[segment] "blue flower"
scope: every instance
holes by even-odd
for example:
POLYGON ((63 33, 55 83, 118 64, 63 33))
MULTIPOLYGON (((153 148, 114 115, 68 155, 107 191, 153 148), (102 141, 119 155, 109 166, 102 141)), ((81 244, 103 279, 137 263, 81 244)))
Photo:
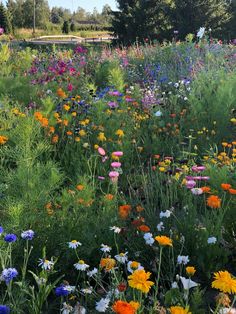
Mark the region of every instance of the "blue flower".
POLYGON ((7 285, 13 278, 17 277, 18 273, 18 271, 14 268, 7 268, 3 270, 1 275, 1 279, 6 282, 7 285))
POLYGON ((58 287, 55 289, 55 292, 56 296, 65 296, 69 295, 70 292, 67 288, 66 290, 66 286, 62 285, 58 287))
POLYGON ((7 234, 4 238, 5 241, 11 243, 11 242, 15 242, 17 240, 17 236, 14 234, 7 234))
POLYGON ((0 236, 4 231, 4 230, 2 226, 0 226, 0 236))
POLYGON ((21 234, 22 239, 27 240, 32 240, 34 238, 35 234, 36 233, 32 230, 26 230, 28 231, 23 231, 21 234))
POLYGON ((0 314, 9 314, 10 312, 10 308, 8 306, 4 305, 0 305, 0 314))

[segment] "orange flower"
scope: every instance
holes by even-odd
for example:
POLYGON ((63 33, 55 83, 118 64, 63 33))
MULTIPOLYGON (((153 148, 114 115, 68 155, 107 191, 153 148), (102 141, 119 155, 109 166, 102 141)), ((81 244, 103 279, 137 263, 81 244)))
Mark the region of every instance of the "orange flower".
POLYGON ((73 134, 72 131, 68 131, 65 133, 69 136, 71 136, 73 134))
POLYGON ((39 112, 35 112, 34 115, 35 119, 39 121, 43 118, 43 115, 39 112))
POLYGON ((3 145, 8 141, 8 137, 4 136, 0 136, 0 145, 3 145))
POLYGON ((214 195, 212 195, 208 197, 207 200, 207 205, 212 208, 220 208, 221 206, 221 200, 218 196, 214 195))
POLYGON ((230 184, 222 183, 221 186, 222 189, 226 191, 230 189, 231 187, 231 185, 230 184))
POLYGON ((55 128, 52 126, 50 126, 49 129, 49 134, 53 134, 55 132, 55 128))
POLYGON ((66 95, 64 91, 60 88, 57 90, 57 95, 61 98, 66 98, 66 95))
POLYGON ((58 142, 59 136, 58 135, 54 135, 52 138, 52 143, 55 144, 58 142))
POLYGON ((140 305, 140 303, 135 301, 130 301, 129 303, 135 310, 136 311, 139 309, 140 305))
POLYGON ((119 206, 119 216, 123 219, 127 219, 131 210, 131 206, 129 205, 123 205, 119 206))
POLYGON ((205 193, 209 193, 211 189, 210 187, 206 186, 202 187, 201 188, 204 194, 205 193))
POLYGON ((132 306, 132 305, 127 302, 119 300, 117 301, 113 304, 112 309, 115 313, 120 314, 135 314, 136 311, 135 310, 132 306))
POLYGON ((136 211, 138 212, 142 212, 144 209, 141 205, 137 205, 139 206, 136 206, 136 211))
POLYGON ((123 282, 121 282, 117 287, 117 288, 119 291, 120 292, 124 292, 127 288, 127 284, 123 282))
POLYGON ((194 275, 196 271, 195 267, 191 266, 187 266, 186 268, 186 272, 189 276, 193 276, 194 275))
POLYGON ((141 217, 139 218, 134 220, 130 223, 134 226, 138 226, 143 224, 145 220, 143 217, 141 217))
POLYGON ((230 194, 235 195, 236 195, 236 189, 232 189, 232 188, 228 190, 230 194))
POLYGON ((140 231, 145 232, 149 232, 150 230, 150 229, 146 224, 145 226, 144 224, 139 226, 136 228, 140 231))
POLYGON ((137 270, 133 272, 134 273, 127 278, 129 279, 128 282, 130 287, 141 291, 144 293, 148 293, 152 285, 154 285, 154 282, 147 280, 150 278, 151 274, 150 272, 145 272, 145 270, 141 269, 143 270, 137 270))
POLYGON ((43 127, 47 127, 49 123, 47 118, 42 118, 40 121, 40 122, 43 127))
POLYGON ((106 194, 108 195, 105 195, 105 199, 110 201, 113 200, 114 196, 115 195, 110 194, 106 194))
POLYGON ((84 186, 81 184, 80 184, 76 186, 76 188, 79 192, 80 191, 84 190, 84 186))
POLYGON ((105 269, 105 271, 109 271, 115 267, 116 263, 116 261, 114 259, 110 258, 102 258, 100 262, 100 267, 105 269))
POLYGON ((68 120, 64 119, 66 120, 63 120, 63 124, 64 126, 68 126, 68 120))
POLYGON ((159 244, 161 246, 173 246, 172 241, 169 237, 165 236, 156 236, 155 239, 159 244))

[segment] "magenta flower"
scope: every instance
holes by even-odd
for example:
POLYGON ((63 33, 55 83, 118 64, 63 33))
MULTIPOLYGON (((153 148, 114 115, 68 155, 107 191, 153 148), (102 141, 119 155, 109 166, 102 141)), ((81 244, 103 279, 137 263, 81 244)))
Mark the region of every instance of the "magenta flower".
POLYGON ((0 36, 4 34, 4 29, 0 27, 0 36))
POLYGON ((189 189, 191 189, 195 187, 196 183, 194 180, 188 180, 186 183, 186 187, 189 189))
POLYGON ((192 169, 192 171, 197 172, 201 172, 205 170, 207 168, 204 166, 193 166, 192 169))
POLYGON ((68 92, 69 91, 72 91, 73 90, 73 86, 70 82, 67 87, 68 92))

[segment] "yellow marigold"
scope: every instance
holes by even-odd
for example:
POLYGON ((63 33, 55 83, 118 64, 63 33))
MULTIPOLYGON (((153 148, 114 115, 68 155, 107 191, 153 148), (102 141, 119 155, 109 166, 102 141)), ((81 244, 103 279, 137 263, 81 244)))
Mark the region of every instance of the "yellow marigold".
POLYGON ((170 309, 170 314, 191 314, 187 308, 184 308, 180 306, 172 306, 170 309))
POLYGON ((220 208, 221 206, 221 200, 218 196, 214 195, 212 195, 208 197, 207 200, 207 205, 212 208, 220 208))
POLYGON ((63 106, 63 107, 65 111, 69 111, 70 110, 70 106, 66 104, 63 106))
POLYGON ((76 118, 77 114, 76 112, 72 112, 71 114, 74 118, 75 116, 76 118))
POLYGON ((59 119, 60 116, 59 113, 55 112, 57 113, 54 113, 54 117, 57 119, 59 119))
POLYGON ((84 130, 80 130, 79 133, 80 136, 82 137, 86 135, 86 132, 84 130))
POLYGON ((169 237, 165 236, 156 236, 155 239, 159 244, 159 245, 164 246, 173 246, 172 241, 169 237))
POLYGON ((191 266, 187 266, 189 267, 186 267, 186 272, 189 276, 193 276, 194 275, 196 271, 195 267, 191 266))
POLYGON ((105 269, 105 271, 109 271, 115 267, 116 263, 116 261, 114 259, 110 258, 102 258, 100 262, 100 267, 105 269))
POLYGON ((212 283, 212 288, 214 288, 220 290, 220 291, 225 293, 236 294, 236 279, 234 279, 228 271, 221 271, 214 273, 214 279, 215 279, 212 283))
POLYGON ((127 302, 120 300, 117 301, 113 304, 112 309, 115 313, 120 314, 135 314, 135 310, 132 306, 132 305, 127 302))
POLYGON ((119 129, 118 129, 115 134, 120 138, 124 137, 124 133, 123 130, 119 129))
POLYGON ((104 133, 102 132, 100 132, 97 138, 98 140, 104 142, 102 141, 106 141, 106 138, 104 133))
POLYGON ((135 301, 130 301, 129 303, 135 310, 136 312, 140 307, 140 303, 135 301))
POLYGON ((129 281, 128 279, 129 286, 133 288, 141 291, 144 293, 148 293, 152 285, 154 285, 154 282, 148 280, 151 274, 150 272, 145 272, 145 270, 141 269, 143 270, 137 270, 133 272, 133 274, 128 277, 129 281))
POLYGON ((0 134, 0 145, 3 145, 8 141, 8 137, 4 136, 1 136, 0 134))

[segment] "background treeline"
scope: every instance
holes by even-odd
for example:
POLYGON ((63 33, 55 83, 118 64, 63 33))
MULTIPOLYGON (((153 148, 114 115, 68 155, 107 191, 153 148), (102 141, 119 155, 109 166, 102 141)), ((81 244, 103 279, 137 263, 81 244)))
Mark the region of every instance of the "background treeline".
MULTIPOLYGON (((72 31, 99 31, 104 30, 113 32, 117 37, 119 42, 126 44, 147 39, 151 40, 155 39, 160 40, 170 40, 175 36, 181 39, 185 38, 187 34, 195 34, 200 27, 205 27, 211 36, 226 40, 230 40, 236 37, 236 0, 117 0, 118 10, 113 13, 109 5, 105 5, 100 13, 95 7, 93 12, 88 12, 79 6, 73 13, 69 10, 61 7, 54 7, 50 9, 47 0, 35 0, 36 6, 36 27, 41 29, 66 33, 72 31)), ((0 27, 3 27, 8 34, 19 28, 32 28, 33 22, 33 0, 8 0, 6 6, 0 3, 0 27)))

